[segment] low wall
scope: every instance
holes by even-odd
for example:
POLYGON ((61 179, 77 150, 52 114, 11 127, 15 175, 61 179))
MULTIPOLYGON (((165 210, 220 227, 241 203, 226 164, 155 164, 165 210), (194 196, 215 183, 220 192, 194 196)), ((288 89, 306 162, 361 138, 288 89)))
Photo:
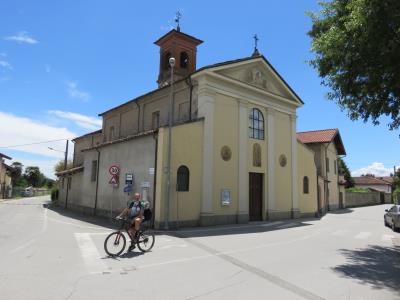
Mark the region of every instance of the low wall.
MULTIPOLYGON (((379 192, 357 193, 351 192, 346 192, 346 207, 356 207, 373 205, 377 205, 382 204, 381 199, 381 193, 379 192)), ((392 203, 391 198, 391 194, 384 193, 384 203, 388 204, 392 203)))

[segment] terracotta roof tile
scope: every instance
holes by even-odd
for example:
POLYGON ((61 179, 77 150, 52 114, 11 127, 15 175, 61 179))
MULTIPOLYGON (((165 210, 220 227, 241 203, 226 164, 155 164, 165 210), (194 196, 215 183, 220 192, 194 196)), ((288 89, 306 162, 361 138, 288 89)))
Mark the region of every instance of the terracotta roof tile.
POLYGON ((355 185, 390 185, 390 183, 386 181, 379 178, 374 177, 370 176, 363 176, 359 177, 353 177, 353 178, 355 185))
POLYGON ((305 132, 301 132, 297 133, 297 139, 303 143, 305 144, 310 143, 318 143, 331 142, 333 138, 334 138, 338 131, 338 129, 326 129, 324 130, 311 131, 305 132))

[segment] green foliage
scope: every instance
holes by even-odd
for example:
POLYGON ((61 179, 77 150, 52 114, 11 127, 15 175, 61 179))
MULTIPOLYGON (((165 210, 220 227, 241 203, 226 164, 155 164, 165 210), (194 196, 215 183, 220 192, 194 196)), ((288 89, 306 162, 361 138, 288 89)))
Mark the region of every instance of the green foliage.
POLYGON ((317 69, 324 85, 332 88, 327 97, 336 102, 343 110, 347 110, 349 117, 353 120, 361 119, 365 122, 370 119, 374 125, 379 124, 379 117, 385 115, 391 118, 389 125, 390 130, 400 128, 400 86, 399 82, 400 74, 400 0, 333 0, 331 1, 320 1, 321 11, 317 13, 309 12, 313 25, 308 34, 312 39, 312 51, 315 55, 310 64, 317 69))
POLYGON ((340 158, 338 158, 338 164, 339 174, 343 174, 346 181, 346 188, 349 188, 354 187, 355 184, 350 172, 350 171, 346 164, 344 160, 340 158))
MULTIPOLYGON (((65 164, 65 160, 62 160, 58 161, 54 167, 55 172, 59 172, 65 170, 65 164)), ((68 160, 67 163, 67 167, 66 169, 69 169, 73 167, 73 164, 71 160, 68 160)))
POLYGON ((370 192, 370 190, 366 188, 353 187, 351 188, 346 189, 346 192, 361 193, 366 193, 370 192))
POLYGON ((58 200, 58 198, 59 190, 57 186, 53 186, 53 188, 51 190, 51 201, 53 201, 53 202, 58 200))
POLYGON ((21 179, 22 173, 23 164, 19 162, 14 162, 11 164, 11 168, 12 168, 8 173, 11 178, 12 184, 14 186, 18 186, 19 183, 21 179))

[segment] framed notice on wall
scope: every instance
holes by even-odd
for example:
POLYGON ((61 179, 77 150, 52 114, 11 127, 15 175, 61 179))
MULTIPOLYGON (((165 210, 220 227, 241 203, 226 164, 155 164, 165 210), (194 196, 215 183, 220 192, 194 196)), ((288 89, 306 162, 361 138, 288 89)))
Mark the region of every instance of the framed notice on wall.
POLYGON ((221 190, 221 205, 224 206, 229 206, 231 203, 231 193, 229 189, 225 189, 221 190))

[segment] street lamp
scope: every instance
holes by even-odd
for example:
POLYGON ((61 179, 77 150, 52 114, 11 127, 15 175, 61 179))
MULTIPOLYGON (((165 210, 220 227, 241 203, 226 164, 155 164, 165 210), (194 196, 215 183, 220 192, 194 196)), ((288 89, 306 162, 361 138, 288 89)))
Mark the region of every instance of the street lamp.
POLYGON ((48 149, 53 151, 60 152, 64 153, 65 156, 64 161, 64 170, 68 169, 67 168, 67 163, 68 151, 68 147, 69 141, 67 138, 66 143, 66 150, 64 151, 58 150, 51 147, 48 147, 48 149))
POLYGON ((173 75, 174 77, 175 57, 169 58, 169 63, 171 71, 171 76, 170 78, 171 82, 169 107, 169 111, 168 134, 168 151, 167 172, 168 170, 167 179, 167 193, 166 202, 165 223, 165 230, 169 230, 169 206, 170 202, 171 182, 171 153, 172 141, 171 143, 172 135, 172 128, 174 112, 174 80, 173 75))

